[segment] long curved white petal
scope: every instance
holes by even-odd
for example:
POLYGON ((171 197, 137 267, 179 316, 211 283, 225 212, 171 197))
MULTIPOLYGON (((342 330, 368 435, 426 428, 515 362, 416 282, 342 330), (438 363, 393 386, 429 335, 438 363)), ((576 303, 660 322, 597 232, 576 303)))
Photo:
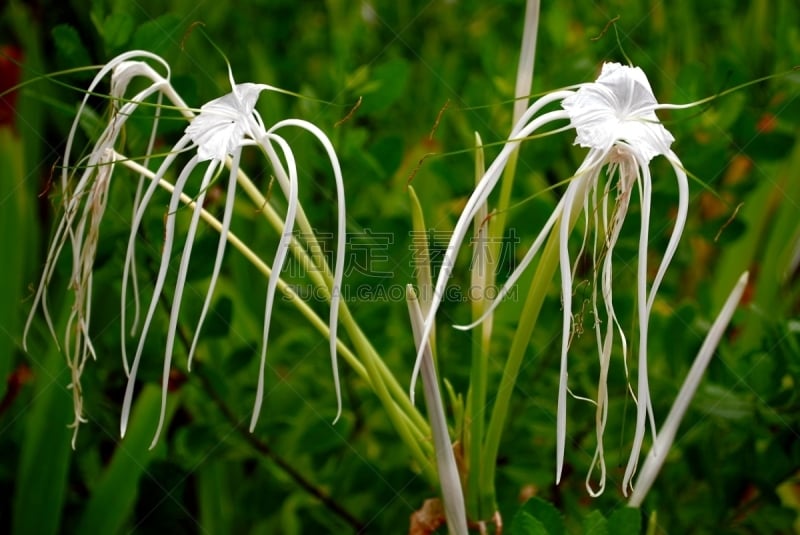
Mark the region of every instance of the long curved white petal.
POLYGON ((573 325, 572 308, 572 273, 568 245, 573 207, 580 185, 580 180, 586 180, 586 177, 582 177, 570 183, 564 195, 564 206, 559 226, 559 261, 562 290, 562 336, 556 423, 557 434, 556 439, 556 484, 560 483, 563 468, 566 437, 566 396, 568 388, 568 351, 571 338, 573 325))
POLYGON ((278 122, 267 131, 271 133, 285 126, 293 126, 301 128, 314 135, 323 147, 328 157, 334 174, 337 196, 337 246, 334 267, 334 273, 331 291, 331 307, 329 319, 329 348, 333 372, 335 392, 337 401, 337 412, 334 419, 334 423, 340 418, 342 410, 341 388, 338 370, 337 348, 338 330, 338 317, 341 298, 341 289, 344 273, 344 269, 346 233, 346 208, 343 177, 340 165, 334 148, 328 137, 315 125, 307 121, 296 119, 287 119, 278 122))
MULTIPOLYGON (((181 255, 176 283, 169 318, 162 376, 162 391, 160 413, 157 428, 149 448, 154 448, 157 442, 165 420, 168 388, 175 339, 182 300, 190 260, 200 216, 208 187, 218 167, 218 162, 212 162, 207 168, 203 177, 186 236, 183 251, 181 255)), ((173 193, 173 197, 177 211, 181 193, 181 184, 179 180, 173 193)), ((186 169, 192 169, 198 164, 198 157, 194 156, 191 161, 187 164, 186 169)), ((167 217, 174 219, 177 215, 175 211, 171 211, 167 217)))
MULTIPOLYGON (((135 357, 131 367, 122 408, 120 424, 120 434, 124 437, 126 430, 132 402, 133 391, 139 363, 149 328, 163 285, 171 252, 174 235, 174 218, 167 217, 161 263, 148 312, 144 322, 135 357)), ((164 160, 156 174, 142 197, 142 201, 132 223, 127 252, 123 270, 123 282, 122 287, 124 291, 132 260, 131 251, 135 246, 138 230, 145 211, 160 181, 175 159, 178 153, 189 141, 188 136, 183 136, 164 160)), ((178 179, 175 189, 171 198, 169 212, 175 211, 189 173, 185 167, 178 179)), ((125 302, 123 298, 123 307, 125 302)))
POLYGON ((195 331, 188 356, 187 365, 187 369, 191 370, 193 359, 199 340, 200 333, 212 300, 214 292, 221 268, 232 218, 239 166, 240 151, 237 151, 231 165, 225 204, 216 254, 208 289, 204 301, 195 331))
POLYGON ((298 203, 298 185, 297 168, 293 153, 284 139, 274 134, 267 134, 261 143, 265 150, 272 150, 268 143, 275 141, 283 151, 289 178, 289 191, 285 192, 288 204, 284 226, 279 242, 268 283, 266 302, 265 317, 263 327, 262 346, 256 396, 253 413, 250 424, 250 432, 254 431, 263 402, 264 386, 264 377, 270 326, 275 293, 283 264, 287 255, 293 233, 298 203))
POLYGON ((649 380, 647 370, 647 349, 649 318, 649 313, 647 291, 647 253, 649 233, 649 223, 651 200, 651 183, 648 166, 644 166, 642 170, 644 175, 640 182, 641 192, 641 222, 637 268, 637 302, 639 326, 639 334, 638 385, 637 392, 638 398, 636 424, 633 443, 630 455, 623 478, 623 494, 627 496, 628 487, 636 470, 643 441, 648 413, 652 414, 651 403, 649 393, 649 380))
POLYGON ((664 252, 662 260, 652 284, 648 301, 648 309, 651 310, 659 287, 666 271, 676 251, 684 230, 688 212, 689 198, 689 190, 687 176, 680 161, 673 151, 669 151, 666 157, 672 166, 675 173, 678 187, 678 210, 675 219, 675 223, 667 247, 664 252))

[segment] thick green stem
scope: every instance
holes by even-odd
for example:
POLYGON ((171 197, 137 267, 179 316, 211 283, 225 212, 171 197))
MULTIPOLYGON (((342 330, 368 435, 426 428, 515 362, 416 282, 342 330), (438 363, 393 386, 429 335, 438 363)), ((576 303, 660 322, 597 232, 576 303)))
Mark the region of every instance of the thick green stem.
MULTIPOLYGON (((476 329, 473 340, 473 365, 470 386, 470 412, 471 416, 470 469, 468 489, 468 506, 475 519, 486 519, 497 511, 494 501, 494 467, 497 449, 488 452, 484 446, 484 429, 486 398, 486 372, 488 367, 489 341, 492 325, 492 317, 488 317, 480 330, 476 329), (485 500, 482 496, 490 498, 485 500)), ((526 110, 528 102, 527 96, 531 91, 534 68, 540 6, 539 0, 528 0, 526 4, 525 21, 515 91, 516 100, 512 117, 512 130, 526 110)), ((508 158, 503 174, 497 211, 489 226, 488 258, 499 262, 507 219, 507 211, 510 204, 519 153, 518 145, 508 158)), ((493 287, 497 281, 495 275, 498 265, 493 265, 484 278, 485 288, 493 287)), ((487 445, 496 440, 499 444, 499 436, 495 439, 486 438, 487 445)))
MULTIPOLYGON (((481 488, 485 491, 484 498, 494 504, 495 496, 494 486, 496 462, 500 441, 514 388, 525 352, 533 333, 544 300, 559 264, 559 256, 561 216, 552 228, 529 289, 514 335, 496 398, 487 432, 484 453, 486 461, 481 488)), ((570 208, 569 231, 573 229, 580 212, 576 208, 582 206, 587 186, 585 182, 575 194, 573 204, 570 208)))
POLYGON ((506 362, 487 431, 484 452, 485 463, 481 486, 484 502, 495 503, 495 469, 500 440, 509 408, 510 401, 525 352, 532 334, 548 289, 558 267, 559 251, 558 223, 551 233, 542 255, 528 293, 514 336, 508 358, 506 362))
POLYGON ((483 455, 483 439, 485 428, 485 418, 487 379, 486 374, 488 366, 488 348, 484 346, 482 329, 476 327, 473 331, 472 356, 468 409, 469 421, 465 423, 469 431, 468 456, 467 505, 470 518, 479 519, 484 519, 486 514, 492 514, 486 510, 487 505, 481 499, 482 473, 485 469, 485 459, 483 455))

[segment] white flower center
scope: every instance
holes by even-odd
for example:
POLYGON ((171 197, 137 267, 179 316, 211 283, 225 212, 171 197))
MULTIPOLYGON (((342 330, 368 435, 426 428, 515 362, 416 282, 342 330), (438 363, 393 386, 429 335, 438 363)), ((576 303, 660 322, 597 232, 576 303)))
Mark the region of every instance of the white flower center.
POLYGON ((254 109, 260 93, 266 86, 261 84, 243 83, 235 86, 234 91, 211 101, 202 106, 199 115, 195 117, 187 127, 185 132, 197 146, 200 161, 215 159, 221 161, 228 155, 232 155, 236 148, 248 137, 255 139, 261 136, 257 132, 263 129, 262 122, 254 109))
POLYGON ((608 152, 617 142, 624 141, 647 162, 657 155, 667 154, 674 138, 660 123, 654 111, 658 105, 647 78, 641 69, 621 65, 617 63, 605 63, 596 82, 584 84, 572 95, 563 100, 562 105, 577 132, 576 145, 608 152))

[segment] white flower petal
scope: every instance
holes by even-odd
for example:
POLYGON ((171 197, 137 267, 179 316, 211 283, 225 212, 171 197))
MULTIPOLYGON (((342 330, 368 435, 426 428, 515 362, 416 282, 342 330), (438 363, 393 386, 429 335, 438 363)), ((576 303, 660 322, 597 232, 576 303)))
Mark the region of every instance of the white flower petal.
POLYGON ((207 315, 221 269, 231 224, 237 183, 237 177, 239 170, 238 162, 234 158, 231 166, 221 226, 216 255, 208 288, 187 359, 187 369, 191 371, 193 356, 196 350, 203 324, 207 315))
MULTIPOLYGON (((288 253, 291 241, 299 203, 298 196, 298 181, 297 166, 293 152, 286 141, 278 135, 268 134, 260 143, 263 149, 271 154, 276 154, 270 143, 276 143, 282 150, 286 164, 285 169, 289 179, 288 188, 283 188, 288 204, 284 227, 281 234, 272 267, 272 271, 268 282, 262 338, 262 346, 255 404, 250 424, 250 433, 254 431, 263 404, 265 371, 271 321, 275 295, 282 268, 288 253)), ((284 167, 277 157, 273 159, 273 165, 284 167)))

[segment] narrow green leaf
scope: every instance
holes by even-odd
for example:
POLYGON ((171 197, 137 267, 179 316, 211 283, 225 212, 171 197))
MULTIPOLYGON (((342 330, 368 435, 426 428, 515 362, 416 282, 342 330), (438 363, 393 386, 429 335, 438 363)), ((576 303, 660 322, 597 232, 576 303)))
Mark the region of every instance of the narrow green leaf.
MULTIPOLYGON (((434 288, 432 280, 431 259, 428 243, 428 236, 421 204, 413 187, 409 185, 408 190, 411 207, 412 229, 412 246, 414 253, 417 287, 416 291, 423 314, 427 317, 429 309, 429 304, 434 292, 434 288)), ((435 326, 430 335, 430 343, 435 363, 436 361, 436 331, 435 326)))
MULTIPOLYGON (((31 533, 46 534, 59 532, 70 459, 71 430, 66 426, 71 420, 72 395, 66 388, 69 380, 63 357, 48 337, 46 344, 38 344, 33 335, 29 341, 30 353, 26 359, 30 365, 34 376, 33 393, 25 414, 18 466, 8 468, 18 474, 11 509, 11 533, 27 534, 31 533), (46 353, 38 348, 47 347, 46 353)), ((39 225, 34 224, 36 196, 40 187, 40 178, 47 174, 50 163, 42 158, 42 128, 44 111, 38 96, 22 90, 16 108, 16 130, 20 138, 20 143, 0 143, 5 149, 2 159, 9 170, 19 165, 17 158, 22 160, 20 173, 16 174, 11 190, 0 186, 0 191, 14 191, 18 202, 27 204, 27 216, 18 211, 13 226, 0 225, 4 229, 14 229, 14 237, 4 241, 3 264, 9 266, 24 259, 28 264, 22 276, 29 281, 38 280, 38 275, 29 270, 39 249, 38 242, 39 225)), ((29 7, 21 2, 11 2, 3 12, 12 35, 17 37, 25 54, 22 70, 23 81, 35 78, 44 70, 41 51, 42 38, 39 25, 29 7)), ((2 306, 14 305, 17 314, 28 312, 27 306, 21 306, 18 300, 7 301, 4 293, 2 306)), ((0 347, 4 367, 9 366, 12 350, 0 347)), ((19 337, 18 325, 4 324, 11 337, 19 337)), ((58 332, 63 332, 64 318, 60 322, 57 314, 55 318, 58 332)), ((0 379, 5 389, 7 369, 0 379)), ((5 203, 0 211, 13 210, 5 203)), ((10 277, 10 271, 4 271, 2 278, 10 277)), ((21 291, 23 284, 11 291, 21 291)))
POLYGON ((642 531, 642 518, 640 508, 622 507, 612 513, 608 519, 608 532, 615 535, 639 535, 642 531))
POLYGON ((0 229, 17 229, 4 240, 4 261, 0 266, 0 400, 4 396, 17 342, 22 310, 20 306, 23 296, 24 281, 23 274, 31 252, 28 235, 37 227, 30 224, 31 216, 31 202, 28 196, 29 188, 22 185, 22 144, 9 128, 0 126, 0 191, 10 193, 0 201, 0 229))
POLYGON ((584 535, 609 535, 608 525, 608 521, 599 511, 595 510, 588 514, 584 519, 583 525, 584 529, 584 535))
POLYGON ((528 500, 522 507, 520 511, 528 514, 539 520, 546 529, 546 532, 551 535, 562 535, 566 532, 561 514, 551 503, 536 497, 528 500))
POLYGON ((412 245, 415 255, 415 266, 417 277, 419 298, 425 302, 430 299, 430 294, 423 293, 432 287, 432 279, 430 261, 430 256, 427 239, 427 230, 425 225, 423 211, 418 197, 413 186, 409 185, 408 188, 409 197, 411 204, 411 211, 413 235, 412 245))
POLYGON ((542 523, 537 519, 528 513, 521 510, 513 518, 510 531, 512 535, 551 535, 542 523))
MULTIPOLYGON (((35 379, 34 393, 29 407, 25 415, 27 420, 24 431, 13 508, 12 533, 22 535, 32 534, 43 535, 59 533, 70 459, 72 430, 66 426, 72 419, 72 393, 68 390, 69 374, 62 356, 53 343, 43 355, 32 350, 29 359, 35 379)), ((56 325, 58 332, 62 332, 65 321, 61 320, 56 325)))
MULTIPOLYGON (((163 457, 165 451, 164 442, 159 443, 153 450, 149 449, 160 410, 161 390, 158 386, 151 384, 144 387, 134 406, 126 436, 118 445, 109 465, 94 488, 81 520, 77 533, 119 533, 126 520, 132 513, 136 502, 140 479, 147 476, 147 467, 156 458, 163 457)), ((169 424, 177 405, 176 397, 174 392, 168 401, 165 425, 169 424)))

